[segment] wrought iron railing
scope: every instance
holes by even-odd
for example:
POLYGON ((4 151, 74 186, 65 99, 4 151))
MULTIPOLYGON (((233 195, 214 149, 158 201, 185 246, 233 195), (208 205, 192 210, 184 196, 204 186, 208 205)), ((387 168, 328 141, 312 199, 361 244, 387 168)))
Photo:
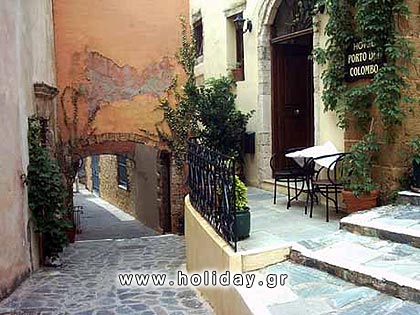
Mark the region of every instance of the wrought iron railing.
POLYGON ((237 250, 236 223, 235 190, 235 163, 234 159, 209 149, 200 143, 199 139, 193 139, 188 142, 188 166, 189 174, 188 179, 191 203, 210 224, 215 230, 235 251, 237 250))

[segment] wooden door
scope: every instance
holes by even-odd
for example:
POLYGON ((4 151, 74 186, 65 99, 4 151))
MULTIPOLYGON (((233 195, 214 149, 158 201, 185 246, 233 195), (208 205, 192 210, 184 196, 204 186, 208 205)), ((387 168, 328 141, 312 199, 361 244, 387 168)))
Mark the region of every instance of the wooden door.
POLYGON ((313 95, 312 61, 308 58, 312 49, 311 45, 293 44, 280 43, 278 44, 273 44, 273 86, 272 125, 273 153, 277 153, 277 159, 275 164, 277 169, 282 169, 287 167, 291 163, 283 156, 286 149, 297 147, 305 147, 312 146, 314 142, 313 95))

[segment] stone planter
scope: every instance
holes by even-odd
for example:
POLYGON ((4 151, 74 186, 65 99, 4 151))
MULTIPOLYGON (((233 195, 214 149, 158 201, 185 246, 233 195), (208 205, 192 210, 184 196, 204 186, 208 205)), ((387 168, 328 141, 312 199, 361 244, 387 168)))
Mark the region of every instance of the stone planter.
POLYGON ((357 211, 369 209, 374 207, 377 206, 377 199, 379 194, 379 190, 374 190, 372 191, 368 194, 364 194, 358 197, 355 196, 352 191, 346 190, 345 189, 342 193, 343 197, 343 200, 346 206, 346 212, 348 213, 352 213, 357 211))
POLYGON ((249 237, 250 231, 250 227, 251 223, 250 218, 250 214, 249 207, 248 209, 244 211, 240 211, 236 212, 236 228, 235 232, 238 240, 242 240, 249 237))

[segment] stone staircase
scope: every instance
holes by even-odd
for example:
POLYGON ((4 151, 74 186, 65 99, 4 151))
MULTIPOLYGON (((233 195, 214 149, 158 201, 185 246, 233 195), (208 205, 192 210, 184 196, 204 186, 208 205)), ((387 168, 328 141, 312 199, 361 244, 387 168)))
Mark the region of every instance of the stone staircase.
POLYGON ((420 314, 420 194, 404 193, 399 198, 400 204, 380 207, 356 213, 340 220, 340 230, 335 233, 313 239, 298 242, 292 245, 289 262, 282 263, 257 271, 262 280, 267 273, 287 273, 290 281, 287 285, 274 289, 257 288, 265 298, 265 302, 253 305, 250 290, 241 293, 244 300, 249 300, 248 304, 255 314, 367 314, 399 314, 403 315, 420 314))

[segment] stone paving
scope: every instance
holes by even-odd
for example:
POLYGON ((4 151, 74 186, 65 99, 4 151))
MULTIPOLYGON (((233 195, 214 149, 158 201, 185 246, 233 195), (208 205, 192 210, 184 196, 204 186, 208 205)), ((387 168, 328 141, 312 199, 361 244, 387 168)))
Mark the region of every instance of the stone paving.
POLYGON ((82 233, 77 236, 77 240, 119 239, 124 238, 136 238, 144 236, 158 235, 155 231, 147 227, 141 223, 132 216, 126 213, 102 199, 91 193, 85 189, 80 189, 80 193, 76 193, 74 196, 74 204, 76 205, 83 206, 83 212, 81 215, 81 225, 82 233))
POLYGON ((304 214, 304 202, 294 202, 289 210, 286 209, 287 199, 284 195, 277 194, 277 204, 273 204, 273 193, 268 191, 263 190, 256 188, 248 187, 248 198, 251 214, 251 232, 249 238, 238 243, 238 249, 243 251, 257 249, 261 249, 265 247, 276 247, 287 246, 293 242, 316 237, 333 233, 337 231, 339 227, 339 220, 344 214, 337 214, 332 209, 330 212, 330 222, 325 222, 325 206, 315 206, 312 218, 304 214))
POLYGON ((107 240, 78 242, 65 249, 63 257, 63 266, 59 268, 41 270, 33 274, 10 296, 0 303, 0 314, 11 312, 26 312, 30 314, 55 315, 63 314, 92 315, 135 314, 144 315, 205 315, 212 314, 210 307, 199 297, 197 291, 190 288, 161 287, 122 287, 117 281, 117 274, 122 272, 140 273, 163 272, 170 275, 183 268, 185 247, 183 238, 175 235, 162 236, 115 240, 107 240))
POLYGON ((272 289, 261 286, 248 289, 241 289, 242 296, 253 310, 255 315, 278 315, 282 314, 293 315, 396 315, 420 315, 420 305, 383 294, 375 290, 365 287, 359 287, 321 271, 288 262, 284 262, 264 269, 258 272, 257 281, 266 279, 267 274, 288 274, 284 286, 279 285, 272 289))

